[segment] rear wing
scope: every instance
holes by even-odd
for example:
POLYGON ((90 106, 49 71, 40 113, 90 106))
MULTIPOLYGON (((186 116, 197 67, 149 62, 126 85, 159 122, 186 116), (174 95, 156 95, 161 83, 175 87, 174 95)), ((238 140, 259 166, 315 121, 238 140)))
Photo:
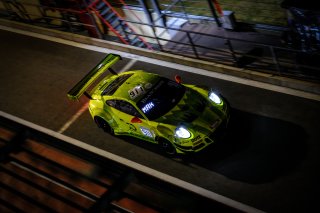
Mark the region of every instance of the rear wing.
POLYGON ((80 81, 67 93, 68 98, 72 100, 77 100, 85 93, 88 95, 86 92, 87 88, 96 80, 108 69, 112 74, 116 74, 110 67, 114 64, 119 60, 121 60, 121 56, 114 54, 109 54, 99 63, 80 81))

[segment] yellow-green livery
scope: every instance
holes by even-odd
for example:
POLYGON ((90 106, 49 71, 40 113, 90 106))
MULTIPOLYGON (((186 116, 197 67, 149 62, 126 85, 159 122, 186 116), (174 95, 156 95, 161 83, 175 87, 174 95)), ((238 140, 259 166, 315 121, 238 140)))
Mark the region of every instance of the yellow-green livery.
POLYGON ((173 81, 155 74, 142 71, 128 71, 117 75, 110 67, 121 58, 119 55, 109 54, 77 84, 68 92, 68 97, 74 101, 84 94, 90 98, 89 107, 90 114, 98 126, 105 131, 115 135, 127 135, 160 145, 159 148, 168 154, 198 152, 214 142, 227 125, 229 118, 229 107, 225 99, 211 90, 205 88, 192 85, 181 84, 178 80, 173 81), (111 72, 98 83, 90 92, 85 92, 98 78, 108 70, 111 72))

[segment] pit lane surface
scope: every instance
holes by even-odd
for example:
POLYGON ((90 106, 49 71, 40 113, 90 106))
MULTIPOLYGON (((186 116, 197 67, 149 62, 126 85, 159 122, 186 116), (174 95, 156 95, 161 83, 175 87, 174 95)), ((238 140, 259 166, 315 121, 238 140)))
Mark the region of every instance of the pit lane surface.
POLYGON ((64 134, 176 177, 267 212, 307 212, 314 208, 319 209, 317 205, 317 196, 319 189, 319 144, 320 104, 316 101, 288 95, 186 72, 179 70, 140 61, 133 63, 131 59, 125 58, 114 66, 114 70, 121 70, 126 67, 132 70, 141 69, 160 74, 167 77, 172 78, 177 74, 181 75, 184 83, 208 85, 218 89, 229 101, 233 109, 228 132, 224 141, 211 147, 200 154, 181 159, 167 157, 160 154, 154 146, 147 145, 143 142, 126 138, 116 138, 108 135, 96 127, 87 111, 80 113, 82 106, 87 102, 86 98, 81 98, 79 102, 71 102, 66 98, 66 94, 72 86, 76 83, 98 62, 104 57, 105 53, 92 51, 0 30, 0 98, 0 110, 9 113, 58 132, 78 113, 78 117, 62 132, 64 134))

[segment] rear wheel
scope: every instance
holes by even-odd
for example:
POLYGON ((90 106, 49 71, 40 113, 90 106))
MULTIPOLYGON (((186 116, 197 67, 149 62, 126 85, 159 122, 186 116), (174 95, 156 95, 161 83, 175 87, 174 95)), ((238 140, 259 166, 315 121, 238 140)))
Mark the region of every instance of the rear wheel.
POLYGON ((101 128, 106 132, 112 135, 114 135, 114 131, 112 127, 103 119, 99 117, 95 117, 94 119, 99 128, 101 128))
POLYGON ((166 154, 170 155, 174 155, 176 154, 176 150, 175 148, 170 141, 164 138, 159 138, 158 140, 159 146, 162 152, 164 152, 166 154))

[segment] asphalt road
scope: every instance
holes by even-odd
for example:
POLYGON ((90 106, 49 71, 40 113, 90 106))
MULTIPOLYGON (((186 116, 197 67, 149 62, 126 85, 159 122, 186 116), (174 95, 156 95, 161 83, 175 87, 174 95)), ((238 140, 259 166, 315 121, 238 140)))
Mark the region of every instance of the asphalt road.
MULTIPOLYGON (((63 134, 69 136, 176 177, 267 212, 314 212, 319 211, 318 201, 320 188, 319 180, 320 156, 320 106, 319 102, 244 85, 181 71, 170 68, 141 61, 132 64, 131 70, 141 69, 160 74, 167 77, 172 78, 177 74, 181 75, 184 83, 208 85, 219 90, 229 101, 232 107, 232 112, 229 129, 224 140, 201 153, 183 158, 171 158, 161 155, 155 146, 136 140, 112 137, 97 128, 91 119, 88 111, 84 112, 63 134)), ((67 99, 66 94, 92 67, 104 57, 104 53, 97 52, 39 39, 0 30, 0 110, 53 130, 58 131, 87 102, 86 98, 81 98, 79 102, 72 102, 67 99)), ((114 67, 115 71, 121 69, 131 60, 125 58, 114 67)))

